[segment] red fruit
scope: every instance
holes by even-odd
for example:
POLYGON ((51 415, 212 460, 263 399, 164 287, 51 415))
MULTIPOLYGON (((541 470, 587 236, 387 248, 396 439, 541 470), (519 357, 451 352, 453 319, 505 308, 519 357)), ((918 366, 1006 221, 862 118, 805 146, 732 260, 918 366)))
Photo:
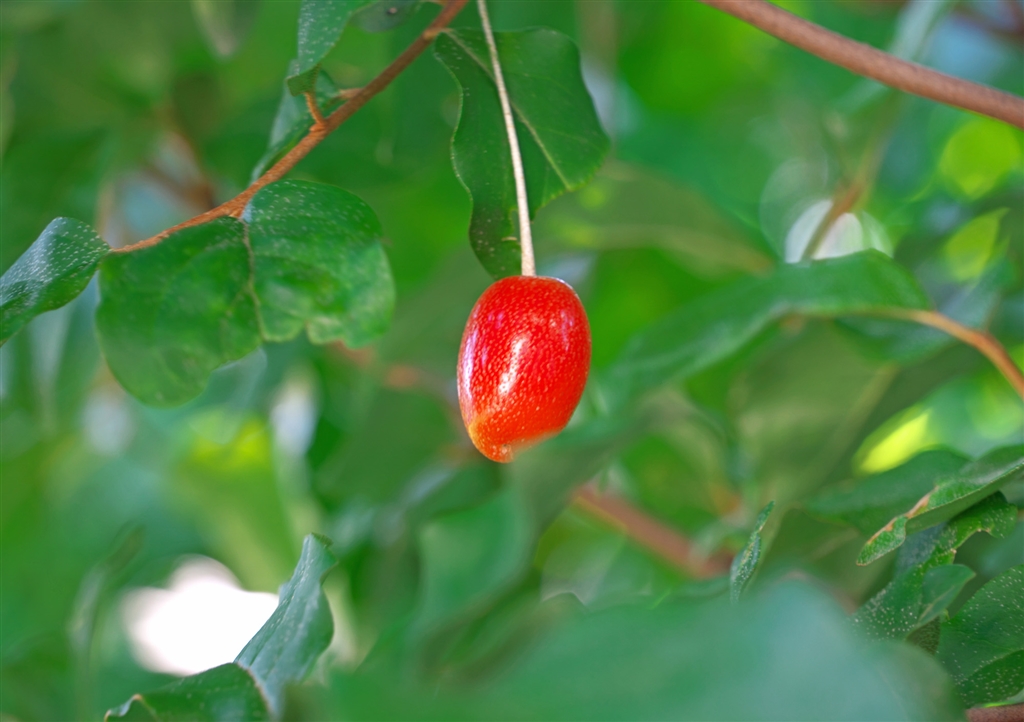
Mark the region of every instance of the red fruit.
POLYGON ((471 313, 463 335, 457 371, 459 401, 463 419, 473 444, 486 456, 494 461, 510 462, 516 452, 559 432, 569 421, 581 397, 588 375, 591 351, 590 331, 585 311, 577 295, 569 285, 555 278, 528 276, 512 276, 497 281, 482 294, 471 313))

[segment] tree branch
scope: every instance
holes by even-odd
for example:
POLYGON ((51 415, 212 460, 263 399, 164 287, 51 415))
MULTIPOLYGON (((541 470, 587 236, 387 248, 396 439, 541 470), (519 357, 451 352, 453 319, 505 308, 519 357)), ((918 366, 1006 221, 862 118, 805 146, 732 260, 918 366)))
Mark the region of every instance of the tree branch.
POLYGON ((731 560, 728 555, 716 554, 706 557, 697 550, 694 544, 670 527, 651 517, 622 498, 600 493, 590 486, 581 486, 573 494, 573 503, 579 508, 619 529, 630 539, 653 552, 687 574, 696 578, 708 578, 727 573, 731 560))
POLYGON ((830 62, 894 88, 939 102, 992 117, 1024 129, 1024 99, 987 86, 960 79, 893 56, 885 52, 828 30, 788 12, 764 0, 700 0, 706 4, 731 15, 784 41, 830 62))
POLYGON ((971 708, 966 711, 967 718, 969 722, 1024 722, 1024 704, 1014 704, 1001 706, 971 708))
POLYGON ((468 0, 448 0, 439 14, 407 48, 389 65, 341 106, 319 123, 315 122, 305 136, 283 157, 247 188, 234 198, 213 209, 170 228, 151 238, 115 250, 115 252, 129 252, 154 245, 176 231, 188 227, 201 224, 225 216, 240 216, 250 199, 262 188, 280 179, 325 138, 367 103, 370 99, 383 90, 420 55, 467 4, 468 0))
POLYGON ((1021 397, 1024 398, 1024 374, 997 339, 989 333, 965 326, 942 314, 934 311, 912 310, 894 310, 884 314, 896 318, 911 321, 938 329, 973 347, 989 359, 1021 397))

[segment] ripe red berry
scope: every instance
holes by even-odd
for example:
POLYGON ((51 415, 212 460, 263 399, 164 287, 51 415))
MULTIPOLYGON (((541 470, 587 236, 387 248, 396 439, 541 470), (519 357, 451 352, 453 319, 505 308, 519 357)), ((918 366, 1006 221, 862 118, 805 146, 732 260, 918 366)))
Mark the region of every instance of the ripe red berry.
POLYGON ((585 311, 577 295, 569 285, 555 278, 528 276, 512 276, 497 281, 482 294, 471 313, 463 335, 457 371, 459 401, 463 419, 473 444, 489 459, 509 463, 517 451, 557 433, 567 424, 581 397, 589 371, 591 348, 590 330, 585 311))

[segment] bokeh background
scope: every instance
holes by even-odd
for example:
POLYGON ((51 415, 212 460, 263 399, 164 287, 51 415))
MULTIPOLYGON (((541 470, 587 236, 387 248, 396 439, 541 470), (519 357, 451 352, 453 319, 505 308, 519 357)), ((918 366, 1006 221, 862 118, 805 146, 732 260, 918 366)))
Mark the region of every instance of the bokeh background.
MULTIPOLYGON (((381 219, 399 296, 393 326, 378 344, 358 350, 296 342, 265 347, 215 373, 203 396, 177 409, 149 409, 125 394, 104 365, 94 335, 95 285, 74 303, 36 319, 0 350, 0 710, 6 719, 95 719, 136 692, 231 659, 275 607, 277 587, 291 575, 304 535, 317 530, 333 539, 343 564, 326 584, 337 631, 323 666, 352 667, 420 598, 417 529, 436 515, 477 505, 496 494, 505 472, 476 454, 460 425, 455 394, 455 359, 464 319, 489 280, 467 245, 469 199, 452 170, 449 147, 459 103, 457 86, 430 51, 299 165, 292 176, 337 184, 367 200, 381 219)), ((796 258, 832 202, 857 183, 860 194, 823 244, 833 255, 878 247, 912 270, 942 310, 969 323, 987 323, 1020 363, 1024 357, 1024 135, 995 121, 884 90, 695 2, 494 0, 496 30, 548 25, 574 38, 581 50, 585 77, 614 151, 592 184, 540 211, 535 232, 540 271, 572 282, 585 303, 592 326, 594 370, 605 368, 634 334, 679 305, 732 281, 796 258)), ((1024 438, 1024 405, 977 352, 926 331, 888 336, 867 324, 794 319, 760 335, 738 355, 660 394, 670 413, 624 448, 600 473, 601 485, 688 537, 705 556, 735 552, 766 501, 779 503, 760 579, 812 578, 849 612, 887 581, 887 565, 854 566, 863 536, 837 534, 799 508, 799 501, 837 482, 894 467, 925 448, 948 447, 973 457, 1024 438)), ((241 191, 264 150, 295 45, 298 2, 255 2, 238 41, 209 30, 210 2, 4 1, 0 7, 0 270, 6 270, 54 216, 68 215, 93 224, 113 247, 146 238, 241 191)), ((1021 94, 1024 90, 1024 10, 1016 0, 791 2, 780 4, 838 32, 951 73, 1021 94)), ((588 608, 713 591, 578 507, 568 507, 540 538, 528 582, 542 598, 569 590, 588 608)), ((323 67, 341 87, 361 86, 403 48, 435 12, 426 5, 406 24, 385 34, 349 27, 323 67)), ((964 593, 1024 559, 1024 524, 1007 539, 975 536, 960 553, 979 574, 964 593)), ((574 424, 600 413, 600 403, 587 394, 574 424)), ((1024 493, 1019 483, 1004 492, 1020 506, 1024 493)), ((476 24, 472 7, 455 24, 476 24)))

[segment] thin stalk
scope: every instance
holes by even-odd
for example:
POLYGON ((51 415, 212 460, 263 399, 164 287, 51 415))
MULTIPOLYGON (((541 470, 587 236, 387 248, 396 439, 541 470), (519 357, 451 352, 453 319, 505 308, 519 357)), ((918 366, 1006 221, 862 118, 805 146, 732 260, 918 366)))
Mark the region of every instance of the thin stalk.
POLYGON ((510 102, 486 5, 486 0, 477 0, 480 17, 489 52, 510 148, 516 192, 520 234, 521 256, 521 273, 525 276, 535 276, 536 272, 525 178, 520 149, 510 102))

